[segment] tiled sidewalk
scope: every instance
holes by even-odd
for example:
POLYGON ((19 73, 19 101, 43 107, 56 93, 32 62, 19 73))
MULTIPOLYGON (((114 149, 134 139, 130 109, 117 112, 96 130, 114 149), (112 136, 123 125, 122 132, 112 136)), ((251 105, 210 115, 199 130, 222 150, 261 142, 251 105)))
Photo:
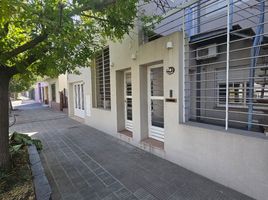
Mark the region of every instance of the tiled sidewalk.
POLYGON ((139 149, 97 130, 72 120, 62 113, 56 112, 36 106, 36 109, 30 109, 18 111, 18 124, 11 128, 14 130, 35 134, 35 136, 41 139, 44 145, 44 150, 42 151, 41 158, 53 190, 53 200, 63 199, 78 200, 82 199, 91 200, 180 200, 246 200, 250 198, 242 194, 218 184, 178 166, 139 149))

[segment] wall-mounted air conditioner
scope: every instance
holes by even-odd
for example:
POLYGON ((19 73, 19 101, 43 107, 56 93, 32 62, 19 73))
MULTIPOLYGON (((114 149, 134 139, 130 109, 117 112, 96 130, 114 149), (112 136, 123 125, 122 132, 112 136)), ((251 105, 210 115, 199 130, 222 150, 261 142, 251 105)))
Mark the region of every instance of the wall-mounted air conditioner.
POLYGON ((196 60, 204 60, 210 58, 217 57, 218 53, 217 46, 217 44, 213 44, 211 45, 205 46, 198 48, 197 47, 196 54, 196 60))

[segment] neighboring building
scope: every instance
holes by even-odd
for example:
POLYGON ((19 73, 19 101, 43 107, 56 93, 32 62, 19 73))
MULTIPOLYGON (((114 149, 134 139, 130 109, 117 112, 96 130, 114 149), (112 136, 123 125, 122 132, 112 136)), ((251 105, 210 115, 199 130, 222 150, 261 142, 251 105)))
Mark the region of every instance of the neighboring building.
POLYGON ((68 95, 69 103, 69 115, 78 117, 84 120, 86 116, 90 116, 91 106, 91 98, 90 92, 91 90, 90 85, 91 87, 90 79, 91 73, 90 68, 81 68, 80 70, 79 68, 80 75, 78 75, 68 74, 68 85, 69 97, 68 95))
MULTIPOLYGON (((190 51, 199 53, 190 55, 191 63, 190 62, 191 69, 186 77, 188 90, 193 91, 188 94, 187 105, 188 104, 186 111, 188 120, 224 126, 225 125, 226 89, 226 44, 223 43, 226 41, 226 29, 219 29, 217 30, 203 33, 192 36, 190 40, 190 51), (209 56, 201 51, 213 51, 209 56)), ((230 52, 230 60, 237 60, 234 62, 230 62, 229 75, 229 111, 231 114, 229 117, 229 127, 248 130, 248 114, 249 92, 249 70, 251 53, 252 39, 254 35, 253 29, 242 29, 240 26, 236 25, 231 28, 237 33, 231 37, 230 52)), ((268 107, 267 101, 265 102, 268 96, 268 81, 266 77, 268 77, 268 58, 263 57, 258 59, 255 69, 254 96, 254 110, 252 126, 251 130, 264 133, 268 133, 267 127, 268 123, 267 115, 268 107)), ((268 49, 263 47, 259 56, 268 55, 268 49)), ((268 38, 264 37, 264 45, 268 44, 268 38)))
MULTIPOLYGON (((211 5, 215 5, 215 1, 210 0, 205 3, 191 5, 192 12, 188 11, 189 7, 172 15, 159 25, 151 36, 143 36, 138 25, 121 43, 109 42, 97 56, 91 68, 80 68, 81 75, 68 74, 68 87, 69 115, 89 125, 155 154, 211 179, 255 198, 265 200, 268 195, 268 140, 264 133, 268 126, 267 81, 267 37, 260 38, 259 43, 255 43, 258 38, 267 28, 261 26, 261 10, 252 4, 260 5, 261 1, 238 2, 237 7, 244 12, 256 13, 251 20, 246 15, 238 17, 240 11, 235 9, 230 14, 230 32, 227 31, 226 3, 222 8, 222 13, 218 15, 221 7, 212 14, 211 5), (253 82, 254 89, 251 98, 249 84, 253 82), (249 75, 254 68, 254 79, 249 75), (206 12, 202 22, 202 10, 206 12), (250 108, 251 104, 255 106, 250 114, 250 108), (178 18, 175 26, 173 20, 178 18), (189 12, 194 14, 189 18, 189 12), (246 20, 251 21, 247 25, 246 20), (262 48, 256 50, 258 46, 262 48), (226 104, 226 95, 228 100, 226 104)), ((50 86, 56 82, 56 91, 59 91, 56 81, 50 81, 50 86)))
POLYGON ((45 104, 48 104, 48 83, 44 82, 37 82, 34 87, 32 91, 33 95, 32 93, 32 99, 36 101, 37 102, 45 104))
POLYGON ((56 78, 48 78, 44 80, 48 83, 48 103, 51 108, 59 111, 63 111, 67 113, 68 111, 68 100, 67 95, 68 97, 67 82, 67 74, 62 74, 64 75, 61 75, 56 78))

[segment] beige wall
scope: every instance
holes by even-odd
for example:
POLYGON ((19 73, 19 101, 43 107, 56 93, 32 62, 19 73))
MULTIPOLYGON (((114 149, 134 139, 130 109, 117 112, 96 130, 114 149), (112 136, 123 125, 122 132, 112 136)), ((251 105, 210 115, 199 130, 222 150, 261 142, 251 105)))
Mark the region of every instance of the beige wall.
MULTIPOLYGON (((90 79, 91 75, 91 69, 88 67, 84 67, 86 68, 82 68, 78 69, 80 74, 79 75, 73 74, 69 74, 67 75, 68 95, 68 104, 69 102, 68 109, 69 107, 68 111, 70 116, 74 116, 74 92, 73 85, 76 83, 84 83, 84 92, 85 110, 86 110, 90 109, 87 107, 91 107, 92 98, 87 98, 90 97, 91 97, 91 83, 90 79)), ((90 112, 89 112, 85 114, 90 116, 90 112)))
MULTIPOLYGON (((118 43, 110 43, 111 73, 111 111, 93 108, 91 102, 86 102, 86 106, 90 106, 90 116, 86 116, 85 123, 114 136, 119 137, 118 133, 124 124, 124 110, 122 82, 123 71, 127 69, 131 69, 132 75, 133 109, 133 139, 127 140, 137 146, 150 151, 184 167, 207 177, 213 180, 260 200, 267 200, 268 192, 268 158, 267 154, 268 150, 268 140, 266 139, 248 136, 246 134, 241 134, 226 132, 221 127, 206 126, 200 127, 193 123, 180 124, 182 112, 182 75, 183 67, 182 50, 183 46, 181 33, 176 33, 156 40, 138 47, 138 37, 134 34, 124 40, 122 44, 118 43), (173 96, 177 99, 176 103, 164 102, 165 131, 164 150, 156 150, 152 148, 146 148, 141 144, 141 140, 148 137, 148 125, 147 84, 146 80, 147 74, 147 67, 154 63, 162 63, 165 71, 167 67, 171 66, 175 67, 175 72, 172 76, 164 72, 164 94, 165 98, 169 98, 169 90, 173 90, 173 96), (174 44, 172 49, 166 49, 166 43, 170 41, 174 44), (136 54, 136 59, 132 59, 132 54, 136 54)), ((86 94, 90 96, 92 102, 92 91, 90 69, 83 69, 80 76, 68 75, 68 86, 70 91, 73 83, 77 81, 85 81, 85 86, 86 94)), ((71 91, 69 94, 70 111, 70 115, 72 115, 71 107, 74 103, 71 91)))
POLYGON ((58 87, 59 91, 62 91, 63 89, 67 89, 67 73, 65 74, 63 74, 58 77, 59 85, 59 89, 58 87))
MULTIPOLYGON (((52 101, 51 90, 51 85, 54 84, 56 85, 56 103, 60 103, 60 99, 59 92, 63 90, 63 89, 67 89, 67 73, 65 74, 60 75, 56 78, 47 78, 45 81, 49 84, 48 87, 48 99, 50 103, 52 101)), ((68 94, 68 91, 67 92, 68 94)))
POLYGON ((51 85, 55 84, 56 88, 56 102, 59 103, 60 101, 59 96, 57 91, 59 91, 59 82, 58 78, 53 78, 55 79, 47 79, 46 82, 48 82, 49 86, 48 84, 48 99, 50 103, 52 100, 52 96, 51 85))

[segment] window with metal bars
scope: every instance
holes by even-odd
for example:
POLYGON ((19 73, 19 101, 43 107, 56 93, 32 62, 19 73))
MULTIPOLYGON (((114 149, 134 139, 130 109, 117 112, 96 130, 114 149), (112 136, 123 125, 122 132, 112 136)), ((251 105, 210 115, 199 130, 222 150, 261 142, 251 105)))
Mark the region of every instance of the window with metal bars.
POLYGON ((192 121, 209 124, 224 126, 226 130, 230 128, 235 128, 267 133, 268 131, 268 90, 268 29, 267 25, 268 19, 264 13, 268 12, 265 1, 240 1, 234 0, 217 2, 219 6, 214 6, 217 1, 209 0, 204 3, 196 4, 192 5, 191 12, 184 11, 184 20, 183 29, 185 34, 184 59, 185 63, 184 72, 184 121, 192 121))
POLYGON ((95 76, 96 96, 96 107, 99 108, 110 110, 111 108, 111 97, 110 78, 110 62, 109 47, 108 47, 104 49, 96 56, 95 63, 96 63, 95 76))
POLYGON ((56 84, 52 84, 51 87, 51 93, 52 101, 56 101, 56 84))

